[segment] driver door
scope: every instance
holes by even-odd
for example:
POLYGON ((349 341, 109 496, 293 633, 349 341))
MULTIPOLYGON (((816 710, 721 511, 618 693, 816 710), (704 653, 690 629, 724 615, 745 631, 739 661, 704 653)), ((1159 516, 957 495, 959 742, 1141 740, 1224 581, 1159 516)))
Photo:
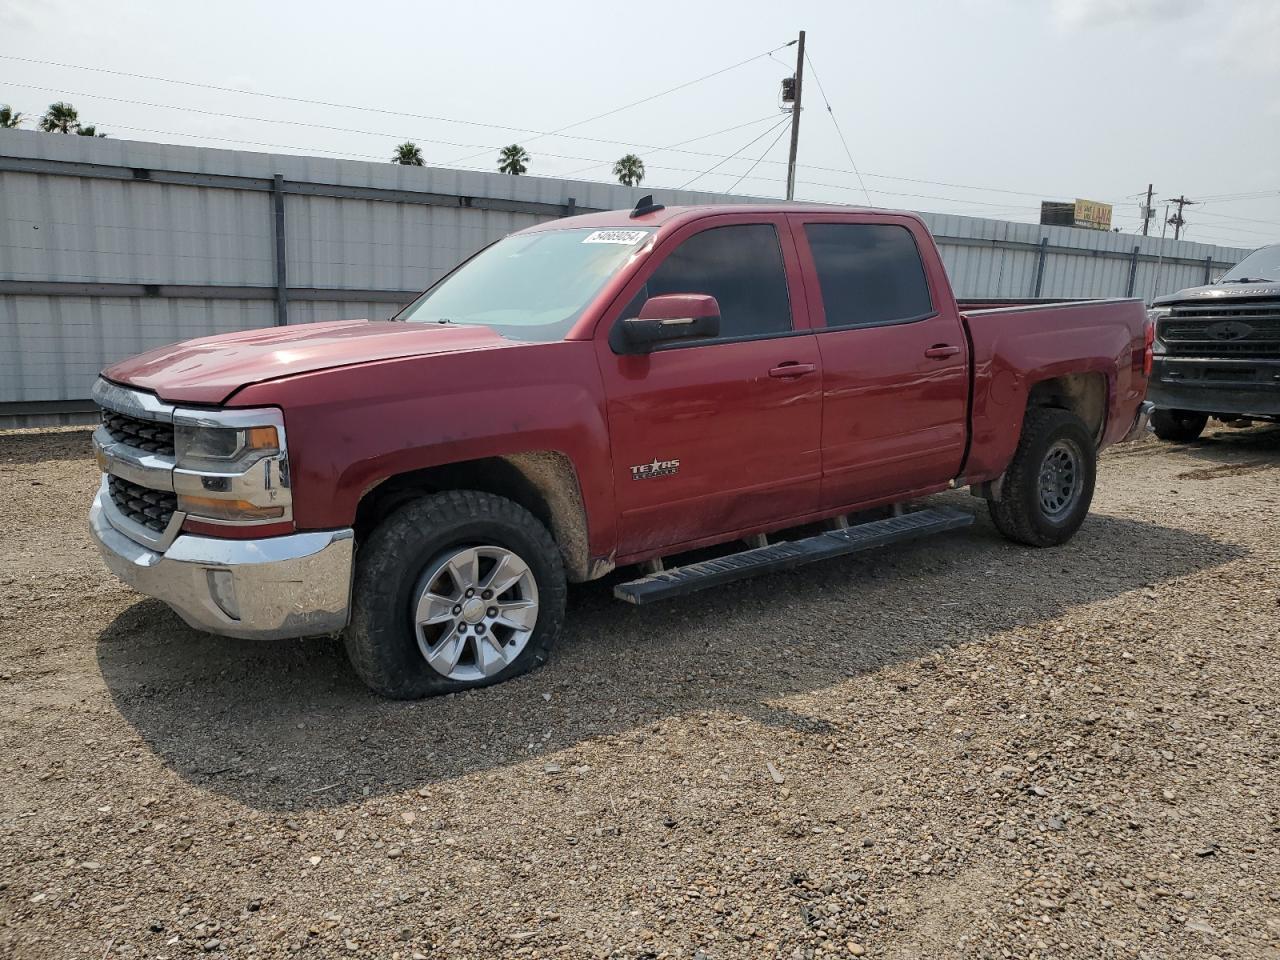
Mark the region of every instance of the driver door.
POLYGON ((796 254, 784 216, 727 215, 700 220, 667 238, 619 299, 627 305, 607 316, 596 337, 605 389, 619 523, 619 562, 743 534, 817 510, 821 469, 820 422, 822 376, 818 348, 809 326, 804 291, 797 281, 796 254), (625 318, 637 316, 647 297, 678 293, 711 295, 718 301, 721 317, 720 335, 713 339, 670 342, 649 353, 629 353, 614 328, 625 318))

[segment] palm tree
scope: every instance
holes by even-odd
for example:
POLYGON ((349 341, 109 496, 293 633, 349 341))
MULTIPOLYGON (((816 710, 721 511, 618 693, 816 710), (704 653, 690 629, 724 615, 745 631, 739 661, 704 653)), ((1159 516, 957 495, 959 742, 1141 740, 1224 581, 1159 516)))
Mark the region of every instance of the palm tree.
POLYGON ((618 160, 613 169, 613 173, 622 185, 632 187, 640 185, 645 175, 645 168, 643 162, 637 155, 629 153, 618 160))
POLYGON ((395 152, 391 162, 402 165, 419 166, 424 166, 424 160, 421 150, 415 143, 406 141, 395 148, 395 152))
POLYGON ((71 104, 60 101, 50 105, 47 111, 39 120, 39 128, 45 132, 56 132, 66 134, 72 133, 79 128, 78 113, 71 104))
POLYGON ((94 125, 82 125, 77 129, 76 133, 81 136, 104 138, 108 136, 106 133, 98 133, 94 125))
POLYGON ((530 156, 524 148, 516 143, 502 148, 499 157, 498 172, 514 175, 523 175, 527 170, 527 164, 531 160, 530 156))
POLYGON ((0 128, 17 128, 24 118, 22 114, 13 110, 9 104, 0 104, 0 128))

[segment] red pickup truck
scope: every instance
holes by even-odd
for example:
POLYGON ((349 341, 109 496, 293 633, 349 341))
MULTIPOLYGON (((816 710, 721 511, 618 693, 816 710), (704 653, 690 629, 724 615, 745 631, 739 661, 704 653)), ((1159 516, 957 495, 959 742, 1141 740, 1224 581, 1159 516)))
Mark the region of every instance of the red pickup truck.
POLYGON ((1060 545, 1075 533, 1091 505, 1097 451, 1144 428, 1153 333, 1137 300, 1072 302, 971 310, 956 302, 932 237, 916 215, 835 207, 787 205, 665 208, 646 199, 634 210, 580 216, 525 229, 481 250, 388 322, 351 321, 233 333, 166 346, 106 369, 93 391, 104 418, 93 439, 104 480, 91 512, 91 528, 110 569, 202 630, 240 637, 281 638, 342 632, 354 668, 375 692, 407 699, 505 680, 545 661, 565 616, 566 586, 638 564, 637 579, 616 585, 615 594, 636 603, 963 525, 974 517, 953 507, 903 511, 904 502, 960 485, 987 499, 996 527, 1010 539, 1036 546, 1060 545), (719 555, 670 569, 669 558, 714 544, 719 555), (889 516, 850 526, 847 517, 875 509, 889 516))

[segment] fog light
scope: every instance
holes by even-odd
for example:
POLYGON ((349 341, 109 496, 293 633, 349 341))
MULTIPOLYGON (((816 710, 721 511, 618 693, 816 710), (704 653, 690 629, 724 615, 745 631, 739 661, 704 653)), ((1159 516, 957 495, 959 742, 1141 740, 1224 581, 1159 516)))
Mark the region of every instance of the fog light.
POLYGON ((239 621, 240 615, 235 591, 233 574, 228 570, 222 569, 207 569, 206 574, 210 594, 215 603, 228 618, 239 621))

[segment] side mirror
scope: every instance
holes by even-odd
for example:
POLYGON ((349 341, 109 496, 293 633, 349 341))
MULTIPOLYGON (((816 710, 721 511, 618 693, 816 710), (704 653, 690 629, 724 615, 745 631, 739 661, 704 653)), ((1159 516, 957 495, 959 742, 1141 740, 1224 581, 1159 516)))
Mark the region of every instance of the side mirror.
POLYGON ((623 339, 630 352, 640 353, 649 352, 661 343, 676 340, 715 338, 720 333, 720 309, 714 296, 698 294, 669 294, 649 298, 643 305, 638 317, 623 320, 623 339))

